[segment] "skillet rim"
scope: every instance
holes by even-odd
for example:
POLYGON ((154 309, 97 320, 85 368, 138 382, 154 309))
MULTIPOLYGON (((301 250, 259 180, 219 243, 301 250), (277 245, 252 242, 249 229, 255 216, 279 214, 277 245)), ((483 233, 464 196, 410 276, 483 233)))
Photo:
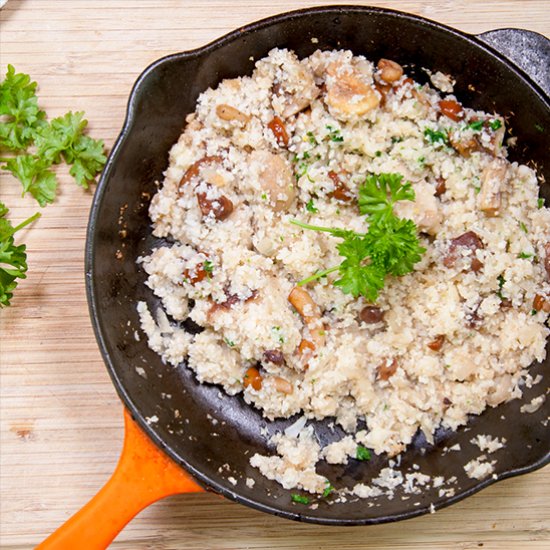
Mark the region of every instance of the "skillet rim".
MULTIPOLYGON (((95 336, 104 362, 117 393, 140 427, 156 445, 206 489, 257 510, 289 519, 325 525, 369 525, 393 522, 425 515, 430 512, 430 506, 422 506, 400 513, 360 519, 328 518, 308 515, 307 508, 301 513, 261 503, 219 483, 217 478, 210 477, 175 453, 145 418, 139 407, 134 403, 127 389, 118 375, 118 370, 108 351, 106 342, 100 328, 99 313, 100 306, 96 301, 92 276, 95 262, 96 219, 107 191, 107 184, 124 143, 132 131, 137 101, 148 76, 164 64, 176 60, 184 60, 206 55, 212 50, 223 47, 228 42, 274 24, 314 14, 326 13, 336 17, 342 13, 359 12, 374 15, 379 14, 411 21, 424 26, 429 31, 437 29, 467 41, 487 55, 495 57, 513 73, 515 77, 524 80, 550 110, 550 98, 528 74, 495 48, 474 35, 420 16, 388 8, 352 5, 331 5, 305 8, 277 14, 242 26, 215 39, 203 46, 161 57, 146 67, 136 80, 129 95, 124 123, 111 151, 99 181, 92 201, 86 234, 85 255, 85 277, 88 308, 95 336)), ((511 469, 499 474, 497 479, 490 477, 480 481, 471 487, 443 500, 433 507, 439 510, 470 496, 500 480, 528 473, 541 468, 550 463, 550 447, 547 454, 534 463, 511 469)))

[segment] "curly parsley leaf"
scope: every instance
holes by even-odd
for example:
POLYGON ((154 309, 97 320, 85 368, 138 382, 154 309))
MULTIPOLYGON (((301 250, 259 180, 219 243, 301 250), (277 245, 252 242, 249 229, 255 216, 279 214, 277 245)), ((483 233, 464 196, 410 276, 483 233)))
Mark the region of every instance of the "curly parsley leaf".
POLYGON ((361 445, 357 445, 356 450, 356 458, 357 460, 366 461, 370 460, 372 457, 371 451, 365 447, 361 445))
POLYGON ((396 276, 402 276, 412 271, 415 263, 419 262, 426 249, 420 246, 418 239, 416 226, 412 220, 398 218, 393 216, 382 219, 378 224, 371 224, 366 239, 371 252, 370 256, 373 264, 381 267, 386 273, 396 276))
POLYGON ((338 287, 346 294, 350 294, 356 297, 361 295, 373 302, 377 299, 379 291, 383 288, 384 284, 385 272, 382 267, 373 263, 364 264, 371 251, 365 237, 354 235, 345 240, 337 246, 339 253, 344 259, 338 269, 341 277, 333 283, 338 287))
POLYGON ((369 225, 368 233, 360 234, 350 230, 311 225, 295 220, 290 220, 293 224, 305 229, 326 232, 343 240, 336 247, 343 259, 340 265, 323 270, 299 282, 300 286, 321 278, 338 270, 340 277, 332 283, 341 289, 343 293, 364 297, 371 302, 376 301, 387 275, 402 276, 412 271, 426 250, 419 243, 416 226, 412 220, 398 218, 393 212, 393 205, 399 200, 414 200, 415 195, 410 182, 402 183, 403 177, 399 174, 381 174, 369 176, 359 191, 358 203, 361 213, 366 214, 369 225))
POLYGON ((68 111, 64 116, 55 118, 38 132, 35 138, 35 143, 37 147, 37 156, 54 164, 61 162, 61 154, 70 150, 73 145, 82 134, 87 125, 87 120, 83 119, 84 113, 80 112, 73 113, 68 111))
POLYGON ((0 202, 0 307, 10 306, 10 301, 13 296, 13 292, 17 285, 17 279, 26 279, 27 263, 26 247, 24 244, 16 246, 13 235, 18 231, 38 218, 41 214, 37 213, 26 220, 14 228, 11 223, 7 218, 8 209, 4 204, 0 202))
POLYGON ((310 500, 307 496, 301 495, 296 493, 292 493, 291 496, 291 500, 296 503, 307 505, 309 504, 310 500))
POLYGON ((88 188, 89 183, 93 181, 102 168, 106 161, 106 157, 103 152, 104 148, 104 144, 102 140, 95 140, 83 134, 73 146, 69 152, 64 152, 64 156, 67 162, 72 165, 70 173, 74 178, 77 184, 84 188, 88 188))
POLYGON ((403 175, 392 173, 383 173, 376 175, 371 175, 367 177, 365 182, 359 189, 358 201, 361 214, 369 215, 371 219, 379 219, 391 214, 393 206, 397 201, 406 200, 415 201, 415 194, 410 181, 402 185, 403 175))
POLYGON ((430 143, 434 144, 438 143, 442 143, 448 146, 449 142, 447 133, 437 130, 437 131, 430 128, 425 128, 424 135, 430 143))
POLYGON ((6 149, 17 151, 25 148, 31 143, 36 129, 43 125, 45 117, 45 112, 39 109, 35 92, 38 83, 31 81, 29 74, 17 73, 12 65, 8 65, 8 69, 4 80, 0 85, 0 116, 5 117, 0 124, 0 146, 6 149))
POLYGON ((26 154, 6 159, 4 168, 11 172, 21 183, 23 187, 23 195, 30 193, 43 208, 47 204, 52 203, 55 197, 57 186, 57 181, 54 173, 49 168, 50 164, 43 161, 34 155, 26 154))
POLYGON ((70 173, 75 179, 78 185, 88 189, 88 183, 92 181, 105 163, 106 158, 103 152, 104 145, 102 140, 95 140, 83 134, 88 122, 84 117, 84 112, 68 112, 64 116, 53 119, 50 124, 41 129, 36 135, 37 155, 42 159, 55 164, 59 163, 62 157, 67 164, 72 165, 70 173))

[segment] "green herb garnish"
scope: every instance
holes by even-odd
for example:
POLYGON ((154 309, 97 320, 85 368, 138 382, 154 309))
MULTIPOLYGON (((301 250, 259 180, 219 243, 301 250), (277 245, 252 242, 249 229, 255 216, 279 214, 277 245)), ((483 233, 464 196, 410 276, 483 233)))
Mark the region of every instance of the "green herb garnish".
POLYGON ((361 445, 357 445, 356 452, 356 459, 362 461, 367 461, 371 459, 372 458, 372 454, 370 450, 365 447, 361 445))
POLYGON ((310 500, 308 497, 299 494, 293 493, 291 495, 291 500, 296 503, 307 505, 309 504, 310 500))
POLYGON ((521 259, 528 259, 534 256, 533 255, 533 254, 522 252, 520 252, 517 257, 521 259))
POLYGON ((401 276, 412 271, 415 263, 419 262, 425 250, 419 243, 416 226, 412 220, 398 218, 393 212, 393 206, 399 200, 414 200, 415 195, 410 182, 401 183, 403 178, 400 174, 380 174, 368 176, 365 182, 359 189, 358 203, 360 212, 368 217, 369 226, 368 233, 360 234, 350 230, 310 225, 297 220, 290 220, 293 224, 306 229, 330 233, 343 241, 337 245, 338 253, 344 258, 341 264, 319 272, 299 282, 300 286, 325 276, 338 270, 340 277, 333 284, 338 287, 346 294, 351 294, 355 297, 364 296, 369 302, 374 302, 383 286, 386 275, 401 276))
POLYGON ((433 144, 438 143, 442 143, 446 145, 449 143, 447 134, 445 132, 437 130, 437 131, 430 128, 425 128, 424 132, 424 136, 427 138, 429 142, 433 144))
POLYGON ((16 73, 13 65, 9 65, 4 81, 0 85, 0 148, 18 155, 0 159, 3 168, 11 172, 23 184, 23 194, 29 193, 43 206, 54 201, 58 181, 55 174, 50 168, 62 160, 71 166, 70 173, 78 184, 86 189, 106 162, 103 141, 90 138, 84 134, 87 123, 83 112, 69 113, 53 119, 50 123, 46 122, 46 113, 39 109, 36 93, 37 83, 31 81, 30 76, 22 73, 16 73), (34 145, 35 151, 27 150, 34 145))
POLYGON ((340 131, 339 129, 335 128, 330 125, 327 125, 325 129, 329 130, 328 138, 333 142, 343 142, 344 140, 343 136, 341 136, 340 131))
POLYGON ((318 213, 319 211, 315 206, 312 198, 306 204, 306 210, 311 213, 318 213))
POLYGON ((535 125, 534 126, 537 131, 541 133, 544 133, 544 127, 539 123, 535 123, 535 125))
POLYGON ((500 119, 494 119, 489 122, 490 129, 491 128, 494 132, 502 127, 502 123, 500 119))
POLYGON ((335 490, 328 480, 326 481, 327 485, 324 490, 321 497, 326 498, 335 490))
POLYGON ((482 120, 477 120, 472 122, 471 122, 466 126, 469 128, 475 131, 481 131, 483 127, 484 121, 482 120))
POLYGON ((23 244, 16 246, 14 240, 14 234, 40 217, 40 213, 37 213, 15 227, 11 223, 6 217, 9 210, 4 204, 0 202, 0 307, 6 306, 10 306, 10 301, 13 296, 13 292, 17 285, 17 279, 26 279, 27 263, 26 246, 23 244))
POLYGON ((314 132, 308 131, 306 135, 309 143, 315 146, 318 145, 318 141, 313 133, 314 132))
POLYGON ((538 198, 537 205, 538 205, 538 209, 541 209, 544 205, 544 198, 538 198))
POLYGON ((535 309, 532 309, 531 311, 531 315, 533 316, 537 314, 539 312, 535 309))
POLYGON ((206 273, 210 275, 212 274, 213 270, 213 263, 209 260, 205 260, 203 264, 203 268, 206 273))
POLYGON ((528 230, 524 222, 520 221, 519 224, 520 227, 522 231, 526 234, 528 234, 528 230))
POLYGON ((502 290, 506 280, 502 274, 497 277, 498 285, 498 289, 496 293, 501 300, 504 300, 505 298, 502 293, 502 290))
POLYGON ((231 340, 227 339, 229 338, 224 338, 225 343, 230 347, 234 347, 235 345, 235 343, 231 340))

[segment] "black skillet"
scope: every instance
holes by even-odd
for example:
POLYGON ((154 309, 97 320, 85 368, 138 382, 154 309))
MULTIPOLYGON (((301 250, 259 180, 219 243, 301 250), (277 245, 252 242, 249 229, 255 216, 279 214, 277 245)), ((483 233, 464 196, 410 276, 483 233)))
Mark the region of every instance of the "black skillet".
MULTIPOLYGON (((143 336, 137 341, 134 332, 139 329, 136 301, 145 300, 154 308, 158 302, 144 285, 145 275, 135 260, 160 242, 152 237, 147 208, 167 165, 167 153, 182 131, 186 114, 193 112, 198 95, 209 87, 215 87, 222 79, 251 74, 255 62, 275 47, 290 48, 303 58, 317 49, 345 48, 370 59, 391 58, 406 66, 407 73, 422 83, 427 78, 421 67, 452 74, 456 79, 455 94, 466 106, 506 115, 510 134, 518 137, 518 146, 510 150, 510 159, 536 166, 541 177, 550 180, 547 131, 550 127, 549 82, 550 41, 535 33, 514 29, 504 29, 473 36, 413 15, 385 9, 351 6, 306 9, 279 15, 238 29, 200 49, 168 56, 150 65, 138 79, 130 96, 126 121, 106 165, 93 202, 86 243, 86 281, 90 311, 100 349, 115 386, 128 411, 151 440, 203 486, 240 503, 290 519, 333 525, 373 524, 411 518, 451 504, 501 479, 535 470, 550 462, 550 399, 532 414, 520 414, 520 407, 550 387, 549 359, 530 368, 533 376, 540 373, 544 380, 532 388, 525 388, 523 397, 472 417, 467 426, 455 432, 439 430, 432 446, 420 434, 402 457, 401 468, 408 472, 415 463, 424 474, 457 478, 453 496, 432 488, 404 501, 399 489, 394 499, 379 497, 370 508, 365 500, 353 499, 333 505, 321 498, 315 508, 292 502, 290 492, 261 476, 248 462, 253 453, 271 454, 265 433, 272 434, 296 420, 269 422, 239 397, 228 397, 215 385, 200 385, 183 363, 177 368, 166 367, 148 347, 143 336), (490 457, 498 460, 494 476, 480 481, 466 477, 463 465, 481 453, 469 441, 479 433, 507 438, 507 446, 490 457), (458 442, 461 452, 444 452, 458 442), (256 480, 253 488, 244 483, 248 477, 256 480)), ((321 464, 319 469, 337 488, 370 481, 387 463, 387 457, 379 456, 368 462, 351 461, 347 467, 321 464)), ((342 434, 330 430, 326 421, 315 423, 316 436, 323 444, 342 434)), ((541 196, 550 199, 548 185, 542 186, 541 196)))

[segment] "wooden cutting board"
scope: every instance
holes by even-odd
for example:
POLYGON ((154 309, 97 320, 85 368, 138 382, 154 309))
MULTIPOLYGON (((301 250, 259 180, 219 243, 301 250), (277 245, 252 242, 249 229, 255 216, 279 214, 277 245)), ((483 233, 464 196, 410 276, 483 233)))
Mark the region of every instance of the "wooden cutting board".
MULTIPOLYGON (((31 548, 83 505, 104 483, 115 466, 122 441, 122 409, 100 357, 88 318, 83 271, 85 232, 92 194, 77 187, 64 172, 57 201, 43 210, 41 220, 18 237, 28 244, 30 272, 18 288, 11 308, 1 311, 1 435, 0 464, 1 499, 0 538, 2 549, 31 548)), ((70 110, 86 110, 92 136, 104 138, 110 148, 121 127, 131 85, 145 66, 165 54, 197 47, 241 25, 275 13, 322 3, 297 0, 158 0, 9 0, 0 15, 0 70, 4 73, 8 62, 38 81, 40 102, 51 118, 70 110)), ((146 509, 117 537, 112 549, 340 549, 344 548, 415 549, 503 549, 550 548, 550 467, 528 475, 501 482, 454 506, 431 515, 401 523, 361 528, 336 528, 297 524, 255 511, 208 494, 171 497, 146 509)), ((392 7, 422 15, 473 33, 501 27, 522 27, 550 35, 550 3, 546 0, 471 1, 462 0, 374 2, 370 5, 392 7)), ((20 198, 20 184, 3 172, 0 187, 1 199, 11 207, 13 219, 19 222, 39 209, 31 198, 20 198)))

